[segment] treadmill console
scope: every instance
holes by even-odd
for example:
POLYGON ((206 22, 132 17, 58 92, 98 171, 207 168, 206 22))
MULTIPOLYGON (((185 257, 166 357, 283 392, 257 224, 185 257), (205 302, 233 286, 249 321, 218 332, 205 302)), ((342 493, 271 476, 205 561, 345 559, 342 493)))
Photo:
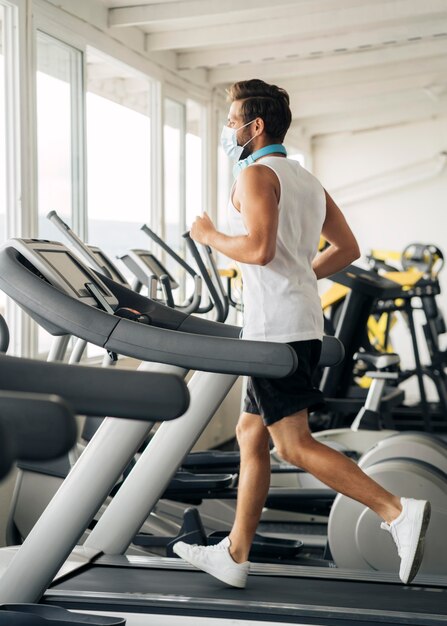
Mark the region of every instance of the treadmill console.
POLYGON ((119 305, 117 299, 113 294, 94 272, 86 266, 62 243, 44 240, 32 239, 10 239, 4 246, 15 248, 21 256, 23 265, 32 272, 63 292, 89 305, 103 309, 105 303, 113 310, 119 305), (92 296, 93 291, 99 293, 104 304, 100 303, 98 298, 92 296), (93 290, 89 286, 94 285, 93 290))
POLYGON ((114 281, 130 289, 128 282, 106 255, 104 253, 101 249, 96 246, 86 244, 92 254, 96 257, 98 265, 105 270, 105 275, 114 281))
POLYGON ((139 273, 139 279, 144 277, 145 280, 140 280, 145 284, 148 276, 153 275, 158 279, 163 275, 167 275, 169 279, 171 289, 177 289, 179 285, 168 271, 165 266, 163 266, 155 256, 147 250, 141 249, 132 249, 121 259, 135 274, 139 273))

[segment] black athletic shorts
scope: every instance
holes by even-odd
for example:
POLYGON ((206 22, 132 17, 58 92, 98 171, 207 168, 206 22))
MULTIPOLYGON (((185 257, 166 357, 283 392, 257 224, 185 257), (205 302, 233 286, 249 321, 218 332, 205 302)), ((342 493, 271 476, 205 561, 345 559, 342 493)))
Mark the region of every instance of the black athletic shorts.
POLYGON ((244 412, 260 415, 267 426, 271 425, 283 418, 305 409, 312 411, 324 407, 324 397, 321 391, 312 384, 313 375, 320 359, 322 342, 318 340, 308 340, 288 343, 296 352, 298 359, 298 366, 295 372, 287 377, 275 379, 269 378, 252 377, 248 379, 247 392, 244 404, 244 412))

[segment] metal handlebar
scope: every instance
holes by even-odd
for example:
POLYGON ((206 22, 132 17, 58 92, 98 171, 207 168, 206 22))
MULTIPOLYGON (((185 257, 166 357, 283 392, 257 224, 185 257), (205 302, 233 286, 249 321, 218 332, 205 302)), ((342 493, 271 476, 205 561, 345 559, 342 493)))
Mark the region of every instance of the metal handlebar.
POLYGON ((107 268, 100 264, 94 254, 90 251, 88 247, 68 225, 58 216, 57 212, 53 210, 48 213, 46 217, 50 221, 67 237, 76 249, 86 260, 89 265, 94 269, 109 278, 113 278, 107 268))
POLYGON ((140 229, 146 234, 158 245, 166 252, 179 264, 193 277, 197 274, 192 267, 183 259, 167 244, 153 231, 145 223, 140 229))
POLYGON ((190 252, 194 259, 205 283, 217 312, 217 321, 224 322, 228 313, 228 309, 219 294, 204 263, 199 251, 194 241, 191 239, 189 230, 182 235, 185 240, 190 252))

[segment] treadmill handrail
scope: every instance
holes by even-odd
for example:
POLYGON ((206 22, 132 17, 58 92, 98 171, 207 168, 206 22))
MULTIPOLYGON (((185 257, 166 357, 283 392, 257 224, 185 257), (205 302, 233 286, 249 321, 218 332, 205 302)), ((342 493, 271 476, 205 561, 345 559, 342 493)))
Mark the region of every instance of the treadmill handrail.
POLYGON ((202 293, 202 278, 197 274, 194 278, 194 288, 193 295, 189 297, 186 304, 178 305, 175 306, 176 309, 188 315, 195 312, 200 313, 200 305, 202 293))
POLYGON ((197 247, 195 243, 190 236, 189 230, 182 235, 185 239, 191 254, 193 257, 197 265, 203 280, 207 287, 217 312, 217 317, 216 321, 220 322, 224 322, 228 314, 228 306, 226 307, 220 296, 214 283, 210 276, 197 247))
POLYGON ((155 372, 146 372, 54 363, 15 357, 0 354, 0 377, 2 390, 15 393, 22 392, 54 394, 63 397, 77 414, 103 417, 108 416, 146 421, 150 419, 164 420, 175 419, 184 413, 189 405, 189 394, 183 379, 177 375, 155 372))
POLYGON ((77 427, 72 411, 62 398, 58 396, 39 393, 10 392, 0 391, 0 478, 6 475, 15 460, 23 460, 27 461, 55 459, 65 454, 75 445, 77 436, 77 427))
POLYGON ((229 298, 227 293, 225 289, 217 266, 214 258, 212 248, 207 245, 202 245, 202 248, 208 261, 210 272, 211 272, 213 281, 220 293, 225 313, 225 320, 228 315, 229 309, 229 298))
POLYGON ((179 264, 185 270, 193 277, 197 275, 193 268, 183 259, 164 241, 153 231, 149 227, 146 223, 141 226, 141 230, 147 235, 179 264))
MULTIPOLYGON (((0 250, 0 287, 19 304, 39 323, 55 335, 70 334, 115 352, 144 360, 170 364, 197 370, 242 375, 276 377, 287 376, 297 368, 297 356, 289 345, 270 342, 243 341, 212 336, 196 335, 159 328, 154 325, 157 311, 169 311, 170 316, 175 315, 179 321, 174 328, 181 332, 181 324, 188 316, 158 304, 104 277, 103 282, 118 294, 126 294, 132 300, 137 298, 147 306, 138 310, 150 316, 152 325, 146 325, 114 316, 84 303, 54 287, 22 264, 13 241, 5 243, 0 250)), ((130 306, 121 301, 119 306, 130 306)), ((216 335, 220 333, 218 324, 216 335)), ((161 320, 158 325, 165 326, 161 320)))
POLYGON ((194 280, 194 290, 193 295, 189 297, 190 303, 186 305, 176 306, 177 309, 185 312, 186 313, 195 312, 201 314, 205 314, 212 310, 213 306, 211 302, 207 305, 201 307, 202 291, 202 285, 201 278, 189 264, 183 259, 164 241, 153 231, 149 227, 147 224, 143 224, 140 229, 146 234, 169 255, 176 262, 187 272, 189 273, 194 280), (200 278, 200 282, 196 280, 200 278))
MULTIPOLYGON (((92 246, 86 243, 69 227, 67 223, 62 220, 56 211, 52 210, 46 215, 47 219, 53 223, 69 240, 80 255, 91 267, 102 275, 112 278, 114 278, 107 267, 100 263, 92 250, 92 246)), ((106 257, 113 271, 120 279, 123 284, 128 284, 127 281, 118 268, 107 257, 101 250, 101 254, 106 257)))
POLYGON ((46 217, 50 221, 69 239, 72 244, 81 255, 90 264, 92 268, 109 277, 111 277, 107 269, 98 263, 97 259, 84 242, 80 238, 59 216, 56 211, 53 210, 48 213, 46 217))

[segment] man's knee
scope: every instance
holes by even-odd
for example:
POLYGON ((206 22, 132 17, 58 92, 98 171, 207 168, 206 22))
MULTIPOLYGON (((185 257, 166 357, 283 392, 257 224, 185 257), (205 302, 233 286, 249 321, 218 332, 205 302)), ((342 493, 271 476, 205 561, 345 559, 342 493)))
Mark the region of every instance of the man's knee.
POLYGON ((246 413, 243 413, 240 418, 236 427, 236 437, 240 448, 247 447, 251 447, 256 450, 263 450, 264 448, 268 448, 269 440, 269 433, 260 416, 246 413))
POLYGON ((306 433, 298 436, 284 438, 278 437, 273 438, 276 451, 283 460, 287 462, 302 468, 305 468, 306 464, 306 460, 313 447, 315 442, 312 436, 306 433))

